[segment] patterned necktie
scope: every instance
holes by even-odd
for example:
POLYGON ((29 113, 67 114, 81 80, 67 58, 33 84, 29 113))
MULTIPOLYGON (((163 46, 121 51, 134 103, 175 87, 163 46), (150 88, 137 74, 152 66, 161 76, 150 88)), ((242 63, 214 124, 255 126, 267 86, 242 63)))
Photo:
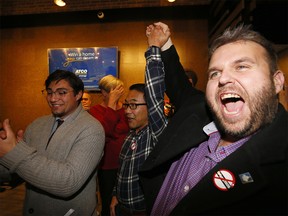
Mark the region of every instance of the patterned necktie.
POLYGON ((61 124, 65 121, 61 119, 57 119, 57 126, 53 133, 51 134, 49 138, 47 143, 46 148, 46 150, 48 146, 51 139, 56 131, 61 125, 61 124))

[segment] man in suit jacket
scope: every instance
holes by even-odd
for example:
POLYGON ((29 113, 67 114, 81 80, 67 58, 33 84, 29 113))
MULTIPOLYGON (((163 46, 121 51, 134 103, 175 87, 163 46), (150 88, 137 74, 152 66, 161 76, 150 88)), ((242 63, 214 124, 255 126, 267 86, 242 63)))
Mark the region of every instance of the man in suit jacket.
MULTIPOLYGON (((170 31, 167 25, 161 23, 157 23, 148 27, 146 31, 147 37, 158 37, 158 43, 152 44, 162 50, 162 59, 165 71, 166 92, 172 103, 176 106, 177 110, 155 147, 143 165, 139 174, 143 188, 149 215, 287 215, 288 167, 288 123, 287 112, 278 100, 278 93, 283 89, 284 81, 284 76, 277 66, 277 56, 271 45, 266 39, 256 32, 243 25, 233 29, 228 29, 212 43, 210 51, 208 71, 208 79, 205 99, 203 94, 190 86, 176 50, 170 38, 170 31)), ((149 64, 149 70, 161 70, 162 64, 149 64)))
POLYGON ((101 124, 87 112, 82 108, 81 99, 83 93, 84 87, 83 81, 73 73, 68 71, 58 70, 49 75, 45 82, 46 87, 43 92, 50 107, 52 114, 38 118, 28 126, 23 137, 23 131, 17 133, 17 138, 14 134, 7 119, 2 123, 3 129, 0 134, 0 173, 17 173, 26 183, 26 194, 23 215, 47 215, 60 216, 77 215, 81 216, 86 215, 96 215, 96 183, 97 165, 102 157, 105 138, 104 130, 101 124), (57 130, 56 128, 57 120, 65 120, 57 130))

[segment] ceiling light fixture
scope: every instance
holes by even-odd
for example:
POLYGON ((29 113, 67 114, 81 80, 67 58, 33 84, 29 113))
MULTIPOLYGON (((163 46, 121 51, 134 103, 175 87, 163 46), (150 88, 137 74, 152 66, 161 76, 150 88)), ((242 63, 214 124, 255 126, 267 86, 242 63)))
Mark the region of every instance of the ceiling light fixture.
POLYGON ((66 5, 66 3, 62 0, 54 0, 54 2, 57 6, 62 7, 66 5))
POLYGON ((175 0, 169 0, 167 1, 171 3, 177 1, 175 0))

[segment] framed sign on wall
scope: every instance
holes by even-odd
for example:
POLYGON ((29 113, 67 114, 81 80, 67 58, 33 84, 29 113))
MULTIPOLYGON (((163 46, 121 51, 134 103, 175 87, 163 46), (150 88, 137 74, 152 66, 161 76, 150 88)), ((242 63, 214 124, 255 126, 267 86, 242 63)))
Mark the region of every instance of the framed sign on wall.
POLYGON ((85 90, 99 90, 98 81, 104 76, 110 74, 118 78, 118 47, 89 47, 87 48, 58 48, 48 49, 49 74, 53 73, 54 71, 58 69, 70 71, 76 74, 80 78, 81 78, 84 84, 85 90))

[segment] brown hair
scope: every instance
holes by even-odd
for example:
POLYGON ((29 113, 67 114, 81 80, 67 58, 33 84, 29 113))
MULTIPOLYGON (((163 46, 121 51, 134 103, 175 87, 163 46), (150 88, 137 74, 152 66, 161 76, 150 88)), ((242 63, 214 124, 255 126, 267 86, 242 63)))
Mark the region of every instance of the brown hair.
POLYGON ((225 30, 224 33, 214 40, 211 45, 209 51, 209 59, 210 61, 211 57, 215 51, 215 50, 224 45, 238 41, 249 41, 254 42, 260 45, 265 49, 266 53, 266 58, 269 65, 271 74, 273 74, 278 70, 277 61, 278 60, 276 51, 273 47, 273 44, 264 37, 259 33, 251 29, 251 25, 245 25, 242 23, 237 26, 233 28, 234 27, 230 27, 225 30))

